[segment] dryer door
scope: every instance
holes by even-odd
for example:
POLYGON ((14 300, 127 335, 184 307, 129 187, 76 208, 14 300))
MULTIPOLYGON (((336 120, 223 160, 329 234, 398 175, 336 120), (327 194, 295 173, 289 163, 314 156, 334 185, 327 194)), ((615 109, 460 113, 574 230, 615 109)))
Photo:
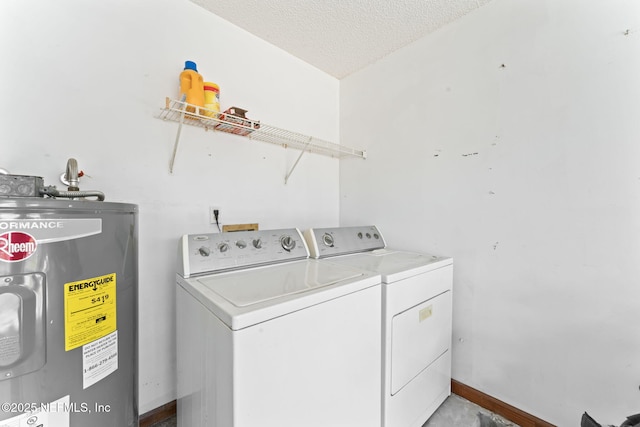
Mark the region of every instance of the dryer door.
POLYGON ((391 373, 391 395, 395 394, 449 349, 452 335, 451 323, 452 315, 452 307, 451 290, 447 291, 420 303, 393 317, 392 324, 391 373))

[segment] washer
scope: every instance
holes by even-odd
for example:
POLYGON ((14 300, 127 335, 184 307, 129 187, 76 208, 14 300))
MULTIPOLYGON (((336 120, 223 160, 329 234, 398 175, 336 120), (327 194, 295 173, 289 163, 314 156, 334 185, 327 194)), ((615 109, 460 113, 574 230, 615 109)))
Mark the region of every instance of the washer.
POLYGON ((381 274, 383 299, 382 306, 383 325, 382 330, 383 361, 382 378, 382 425, 386 427, 421 427, 451 393, 452 283, 453 262, 451 258, 387 249, 385 240, 374 225, 360 227, 322 228, 306 230, 305 235, 313 258, 321 258, 329 262, 352 267, 381 274))
POLYGON ((177 403, 178 425, 185 427, 328 427, 380 426, 381 312, 381 280, 379 274, 347 266, 310 259, 307 244, 298 229, 186 235, 180 239, 177 281, 177 403))

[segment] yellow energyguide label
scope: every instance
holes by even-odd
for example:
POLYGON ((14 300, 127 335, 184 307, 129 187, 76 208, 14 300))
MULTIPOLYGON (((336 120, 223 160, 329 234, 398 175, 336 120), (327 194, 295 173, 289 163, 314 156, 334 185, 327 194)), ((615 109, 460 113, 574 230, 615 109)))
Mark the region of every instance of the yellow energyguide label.
POLYGON ((65 350, 69 351, 101 338, 115 331, 117 327, 116 311, 116 273, 106 275, 64 284, 65 338, 65 350))

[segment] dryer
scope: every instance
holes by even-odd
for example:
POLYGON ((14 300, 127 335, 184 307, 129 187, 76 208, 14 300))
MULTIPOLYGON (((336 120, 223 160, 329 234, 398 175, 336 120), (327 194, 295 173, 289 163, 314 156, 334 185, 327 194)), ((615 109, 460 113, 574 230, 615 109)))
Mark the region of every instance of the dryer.
POLYGON ((311 257, 380 274, 382 282, 382 349, 383 355, 382 376, 382 425, 386 427, 421 427, 451 393, 452 284, 453 259, 446 257, 389 249, 379 230, 374 226, 319 228, 307 230, 304 234, 310 248, 311 257))
POLYGON ((345 265, 332 264, 310 259, 307 245, 298 229, 275 230, 186 235, 180 239, 177 281, 177 405, 178 425, 186 427, 334 427, 380 426, 381 312, 381 275, 345 265))

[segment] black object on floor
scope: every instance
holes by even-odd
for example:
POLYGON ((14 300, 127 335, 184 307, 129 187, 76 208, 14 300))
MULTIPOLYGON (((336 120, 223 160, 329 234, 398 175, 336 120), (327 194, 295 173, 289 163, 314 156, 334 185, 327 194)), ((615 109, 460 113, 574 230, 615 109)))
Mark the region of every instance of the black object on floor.
POLYGON ((582 416, 580 427, 603 427, 598 423, 590 416, 585 412, 582 416))
POLYGON ((640 426, 640 414, 636 414, 634 415, 628 416, 626 421, 620 426, 622 427, 636 427, 640 426))
MULTIPOLYGON (((590 416, 585 412, 582 416, 580 427, 604 427, 598 423, 590 416)), ((640 414, 636 414, 627 417, 627 420, 623 422, 620 427, 640 427, 640 414)), ((614 427, 613 425, 609 427, 614 427)))

